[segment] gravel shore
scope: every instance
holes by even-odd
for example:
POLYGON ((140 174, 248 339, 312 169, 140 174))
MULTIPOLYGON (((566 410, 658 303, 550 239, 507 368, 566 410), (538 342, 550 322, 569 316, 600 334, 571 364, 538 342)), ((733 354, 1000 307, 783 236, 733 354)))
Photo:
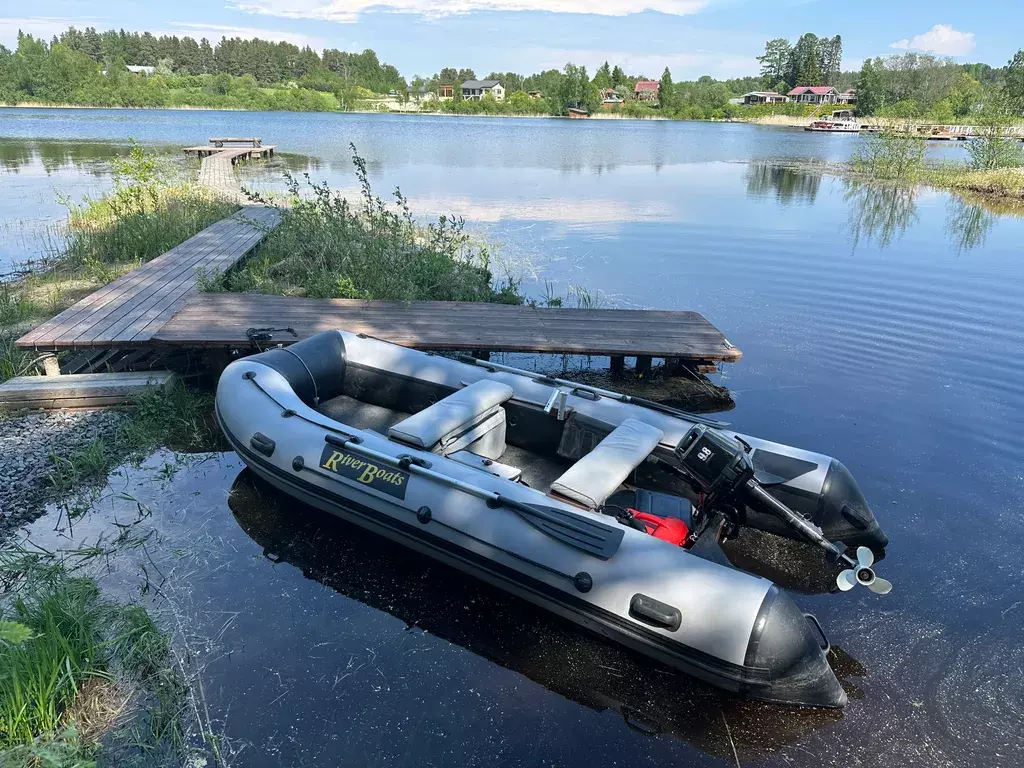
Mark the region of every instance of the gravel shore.
POLYGON ((51 492, 48 476, 53 466, 52 455, 67 456, 74 451, 85 447, 98 438, 111 435, 125 415, 118 411, 105 411, 34 413, 18 415, 0 420, 0 534, 34 518, 50 498, 51 492))

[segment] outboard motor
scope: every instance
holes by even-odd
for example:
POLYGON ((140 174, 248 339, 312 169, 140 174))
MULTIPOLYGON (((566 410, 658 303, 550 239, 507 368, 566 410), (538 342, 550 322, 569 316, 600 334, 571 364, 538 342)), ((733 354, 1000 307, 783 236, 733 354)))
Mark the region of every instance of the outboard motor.
MULTIPOLYGON (((792 509, 766 489, 779 484, 785 479, 756 468, 751 457, 753 449, 738 436, 731 437, 709 426, 697 424, 687 433, 675 449, 680 468, 700 496, 699 511, 706 517, 712 513, 720 513, 737 525, 744 524, 747 511, 773 518, 782 526, 830 553, 837 562, 849 566, 837 577, 837 586, 845 592, 858 583, 881 595, 890 592, 893 584, 876 576, 873 570, 874 556, 870 548, 862 545, 857 548, 856 559, 847 554, 847 545, 841 541, 831 541, 814 520, 792 509)), ((835 470, 838 482, 827 483, 818 499, 817 511, 829 512, 855 506, 865 511, 876 528, 883 546, 887 541, 877 525, 852 477, 839 461, 833 461, 829 475, 835 470)))

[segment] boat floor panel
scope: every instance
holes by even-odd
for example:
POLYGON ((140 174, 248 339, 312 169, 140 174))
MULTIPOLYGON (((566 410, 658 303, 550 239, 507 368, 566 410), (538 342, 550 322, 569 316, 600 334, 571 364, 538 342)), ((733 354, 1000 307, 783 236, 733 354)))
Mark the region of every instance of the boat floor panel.
POLYGON ((349 425, 358 429, 371 430, 386 435, 389 428, 409 417, 409 413, 402 412, 364 402, 345 395, 341 395, 321 403, 317 410, 323 415, 341 423, 349 425))
POLYGON ((500 459, 502 463, 517 467, 522 470, 522 479, 529 486, 545 493, 549 490, 552 483, 566 471, 568 464, 558 462, 514 446, 509 445, 500 459))

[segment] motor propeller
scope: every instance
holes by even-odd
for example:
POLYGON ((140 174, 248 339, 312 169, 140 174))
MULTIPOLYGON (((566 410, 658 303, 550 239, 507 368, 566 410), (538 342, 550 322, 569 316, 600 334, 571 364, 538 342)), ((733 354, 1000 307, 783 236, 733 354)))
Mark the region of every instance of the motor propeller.
POLYGON ((745 505, 778 518, 809 541, 830 553, 837 563, 842 562, 849 566, 836 577, 839 590, 848 591, 859 583, 877 594, 888 594, 892 588, 892 583, 876 576, 873 569, 874 555, 868 547, 858 547, 856 559, 846 554, 846 546, 841 542, 831 542, 814 523, 791 509, 765 489, 764 484, 772 484, 775 478, 755 471, 750 456, 751 447, 738 438, 731 437, 707 425, 696 424, 676 446, 675 453, 680 463, 680 469, 703 498, 702 507, 713 508, 721 503, 727 506, 745 505))
POLYGON ((838 588, 842 591, 848 591, 858 584, 863 585, 876 594, 888 594, 892 589, 892 583, 885 579, 877 577, 872 567, 874 560, 874 555, 868 547, 859 546, 856 553, 857 557, 855 563, 851 563, 852 567, 842 571, 836 578, 838 588))

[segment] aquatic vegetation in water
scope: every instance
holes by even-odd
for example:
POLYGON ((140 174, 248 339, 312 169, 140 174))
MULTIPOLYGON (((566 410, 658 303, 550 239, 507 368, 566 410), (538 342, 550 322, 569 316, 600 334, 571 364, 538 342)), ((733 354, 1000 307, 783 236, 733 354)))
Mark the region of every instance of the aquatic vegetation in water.
POLYGON ((925 168, 926 143, 924 138, 906 131, 894 132, 887 131, 868 134, 861 139, 861 143, 852 155, 852 167, 857 172, 879 180, 909 182, 916 181, 925 168))
POLYGON ((478 301, 521 304, 524 300, 513 277, 496 283, 492 271, 492 249, 466 232, 463 218, 444 216, 424 226, 413 217, 407 200, 396 187, 393 204, 374 194, 368 176, 366 161, 357 154, 353 144, 353 164, 361 192, 353 202, 326 186, 306 179, 305 187, 286 174, 291 199, 290 205, 281 207, 282 222, 270 234, 258 253, 226 276, 205 276, 202 287, 327 298, 362 298, 366 299, 478 301))
POLYGON ((128 157, 115 159, 113 171, 114 189, 110 195, 96 200, 87 199, 82 205, 70 204, 68 229, 65 240, 52 255, 66 265, 79 268, 102 284, 119 275, 110 265, 143 263, 168 250, 204 228, 236 211, 238 206, 220 200, 196 184, 175 179, 171 166, 133 141, 128 157))
MULTIPOLYGON (((86 446, 65 455, 53 455, 49 480, 55 494, 66 502, 80 491, 87 490, 90 485, 105 480, 110 469, 122 461, 140 461, 156 449, 165 445, 174 445, 189 449, 211 444, 216 438, 211 420, 212 399, 209 394, 190 389, 179 383, 166 390, 154 390, 141 394, 134 399, 125 417, 109 435, 98 437, 86 446)), ((83 506, 76 501, 74 507, 83 506)))

